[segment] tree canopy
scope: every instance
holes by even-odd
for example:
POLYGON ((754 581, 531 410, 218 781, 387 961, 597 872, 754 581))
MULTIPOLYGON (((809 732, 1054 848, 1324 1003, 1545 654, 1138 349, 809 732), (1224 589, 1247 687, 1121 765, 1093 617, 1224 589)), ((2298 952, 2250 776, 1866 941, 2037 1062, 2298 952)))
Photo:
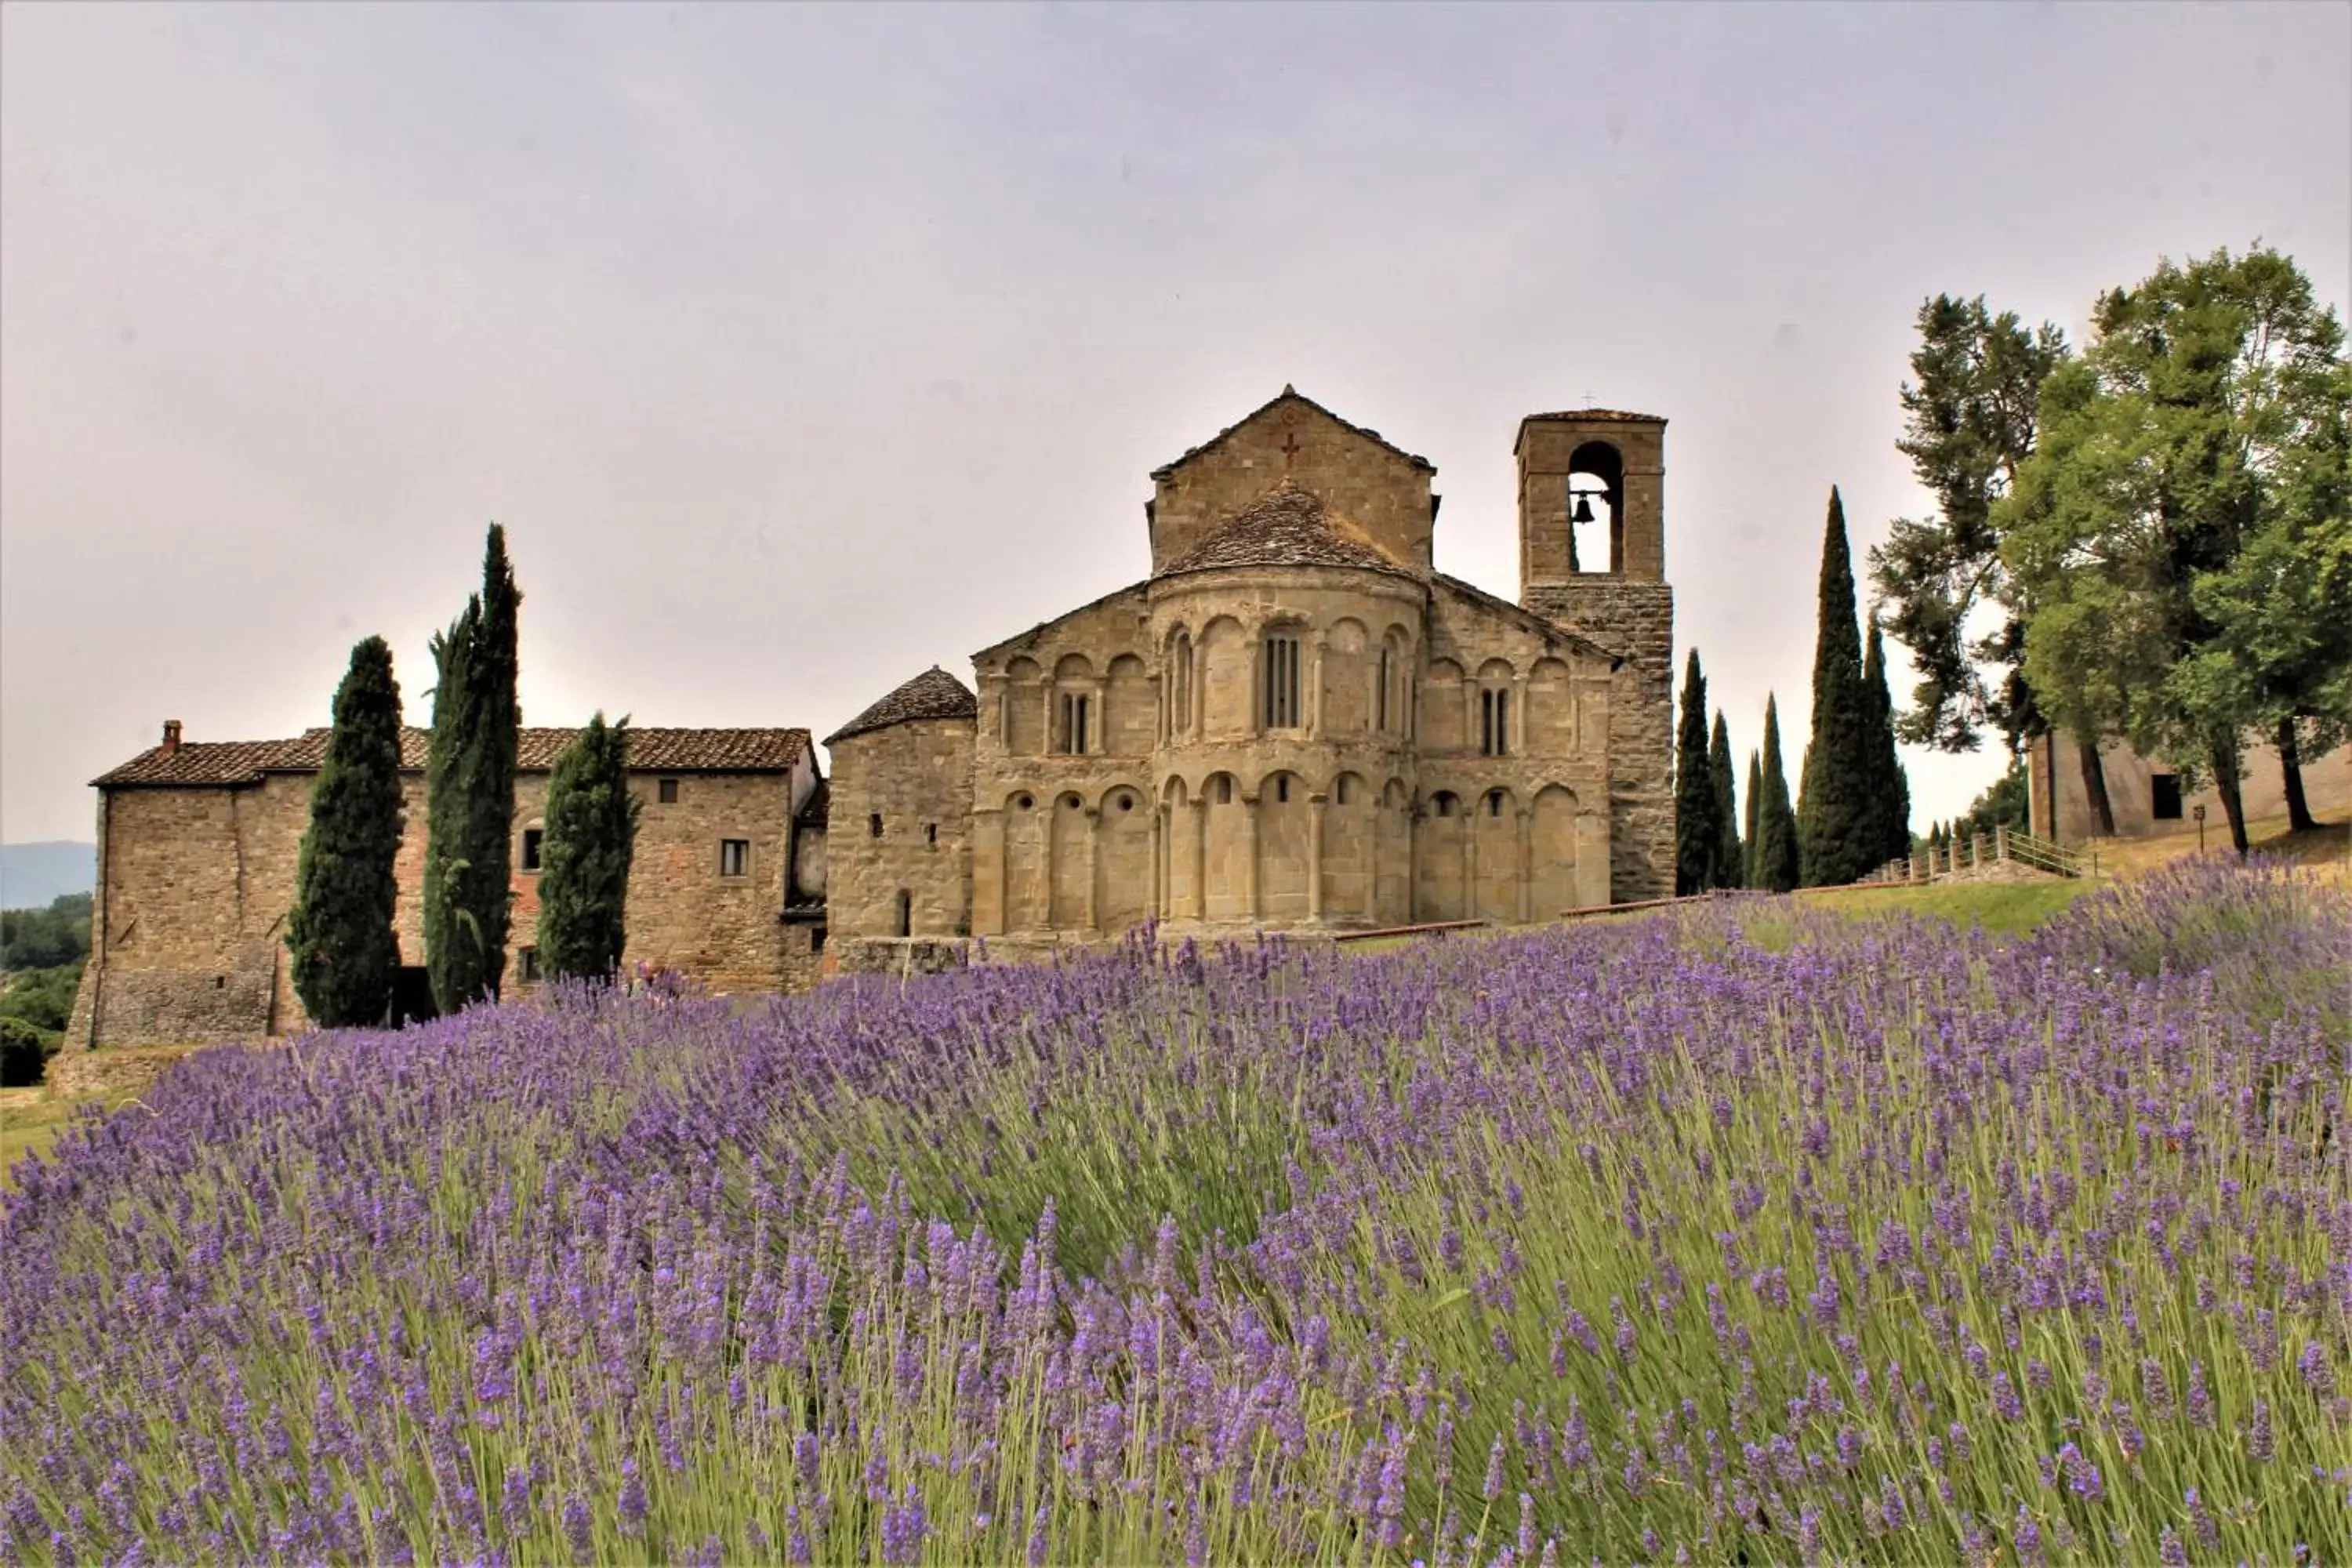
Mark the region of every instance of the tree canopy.
POLYGON ((2025 674, 2043 710, 2081 736, 2122 735, 2140 752, 2216 784, 2240 853, 2248 846, 2238 776, 2245 740, 2306 714, 2325 726, 2341 713, 2324 703, 2344 690, 2343 439, 2347 390, 2341 326, 2290 258, 2259 246, 2238 257, 2222 250, 2183 265, 2166 260, 2139 286, 2103 293, 2093 314, 2096 338, 2082 357, 2059 366, 2043 387, 2037 447, 1993 516, 2024 622, 2025 674))
POLYGON ((1996 730, 2013 754, 2039 723, 2031 691, 2021 677, 2021 625, 2013 612, 1994 511, 2034 447, 2038 398, 2042 383, 2069 353, 2061 331, 2049 323, 2029 330, 2013 312, 1992 313, 1981 295, 1970 300, 1941 294, 1922 303, 1916 320, 1920 342, 1909 360, 1916 381, 1904 383, 1899 395, 1906 423, 1898 445, 1939 510, 1923 520, 1897 519, 1869 557, 1874 592, 1888 607, 1888 630, 1907 647, 1919 677, 1910 706, 1896 721, 1899 739, 1957 753, 1977 750, 1985 728, 1996 730))
POLYGON ((382 637, 371 637, 356 646, 336 694, 326 754, 312 788, 310 816, 298 855, 295 902, 287 925, 292 983, 312 1021, 326 1028, 383 1023, 390 1008, 400 960, 394 923, 397 897, 395 866, 404 816, 400 772, 402 706, 390 648, 382 637))
POLYGON ((542 966, 551 977, 607 981, 618 971, 625 943, 625 901, 641 802, 629 791, 626 769, 627 719, 607 725, 600 710, 557 760, 551 777, 544 816, 537 943, 542 966))
POLYGON ((517 628, 520 597, 508 561, 502 528, 489 527, 482 587, 432 647, 436 666, 433 732, 428 762, 428 833, 422 897, 427 963, 436 1005, 445 1013, 499 995, 503 974, 510 901, 513 787, 519 737, 517 628))

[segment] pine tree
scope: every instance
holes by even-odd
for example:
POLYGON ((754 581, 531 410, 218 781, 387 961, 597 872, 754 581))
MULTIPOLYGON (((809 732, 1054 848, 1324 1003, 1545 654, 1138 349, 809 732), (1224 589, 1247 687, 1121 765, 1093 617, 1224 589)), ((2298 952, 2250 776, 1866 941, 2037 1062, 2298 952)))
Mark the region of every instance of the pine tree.
POLYGON ((1716 799, 1709 765, 1705 680, 1696 647, 1688 655, 1683 688, 1682 713, 1678 732, 1676 773, 1676 892, 1679 897, 1702 892, 1714 886, 1720 836, 1715 821, 1716 799))
POLYGON ((1762 774, 1757 831, 1759 839, 1757 875, 1751 879, 1749 886, 1783 893, 1795 889, 1800 880, 1801 860, 1796 819, 1790 802, 1780 744, 1776 700, 1768 696, 1761 767, 1762 774))
POLYGON ((481 590, 431 647, 437 666, 434 727, 427 767, 428 833, 423 893, 427 967, 436 1004, 444 1014, 499 994, 509 917, 513 797, 520 717, 516 700, 518 592, 508 560, 502 528, 490 526, 481 590))
POLYGON ((1714 886, 1722 889, 1738 889, 1744 881, 1738 813, 1735 802, 1735 776, 1727 721, 1719 709, 1715 718, 1709 749, 1709 768, 1714 797, 1718 848, 1716 859, 1714 886))
POLYGON ((1897 751, 1894 710, 1886 678, 1883 634, 1877 616, 1872 616, 1863 670, 1863 691, 1869 724, 1869 751, 1874 783, 1870 798, 1877 847, 1871 865, 1874 867, 1906 854, 1910 839, 1910 801, 1906 775, 1897 751))
POLYGON ((1742 836, 1741 861, 1744 886, 1752 889, 1763 886, 1758 861, 1759 805, 1763 788, 1760 757, 1759 751, 1751 750, 1744 805, 1744 830, 1742 836))
POLYGON ((627 719, 607 726, 600 710, 557 760, 551 773, 545 809, 537 942, 541 963, 551 977, 606 981, 618 970, 625 942, 625 910, 640 801, 629 791, 626 770, 627 719))
POLYGON ((1862 656, 1850 556, 1841 497, 1833 487, 1830 500, 1820 575, 1817 645, 1813 673, 1811 738, 1805 754, 1798 811, 1802 880, 1810 886, 1841 885, 1857 880, 1875 866, 1875 820, 1871 795, 1874 781, 1868 711, 1863 689, 1862 656))
POLYGON ((356 646, 333 702, 331 732, 311 795, 311 813, 297 859, 295 902, 287 923, 292 983, 313 1023, 330 1028, 381 1025, 388 1016, 400 962, 394 925, 397 891, 394 868, 404 820, 400 765, 402 706, 390 648, 381 637, 371 637, 356 646))

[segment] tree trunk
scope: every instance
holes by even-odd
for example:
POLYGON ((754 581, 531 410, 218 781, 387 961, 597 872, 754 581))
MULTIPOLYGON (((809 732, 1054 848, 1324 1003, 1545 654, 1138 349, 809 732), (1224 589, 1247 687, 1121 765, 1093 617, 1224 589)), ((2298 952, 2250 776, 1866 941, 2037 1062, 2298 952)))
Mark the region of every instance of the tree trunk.
POLYGON ((2295 719, 2291 714, 2279 721, 2276 740, 2291 832, 2299 832, 2315 829, 2317 825, 2309 811, 2301 772, 2295 719))
POLYGON ((2211 752, 2217 791, 2221 797, 2229 824, 2232 847, 2242 860, 2249 854, 2250 843, 2245 824, 2241 784, 2241 760, 2236 738, 2231 736, 2213 743, 2211 752))
POLYGON ((2086 795, 2095 821, 2095 837, 2113 837, 2116 833, 2114 816, 2097 742, 2083 741, 2077 738, 2078 758, 2086 795))

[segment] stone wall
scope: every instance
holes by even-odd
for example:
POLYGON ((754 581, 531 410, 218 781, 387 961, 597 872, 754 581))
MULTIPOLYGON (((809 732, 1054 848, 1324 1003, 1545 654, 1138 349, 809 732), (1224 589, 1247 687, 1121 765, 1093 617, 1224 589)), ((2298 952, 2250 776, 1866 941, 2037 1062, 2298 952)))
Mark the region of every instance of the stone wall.
MULTIPOLYGON (((268 773, 257 785, 122 788, 103 792, 100 814, 101 896, 93 901, 93 952, 67 1035, 68 1046, 183 1043, 297 1032, 309 1026, 282 944, 302 835, 308 826, 311 774, 268 773)), ((779 927, 794 795, 807 782, 779 773, 632 774, 644 805, 631 875, 625 962, 677 967, 715 992, 769 990, 814 981, 807 931, 779 927), (721 875, 720 842, 732 837, 751 844, 746 875, 721 875), (659 802, 659 779, 676 779, 677 800, 659 802)), ((522 868, 523 833, 542 825, 548 773, 534 771, 517 776, 512 910, 505 994, 517 996, 533 988, 521 979, 521 950, 535 947, 539 877, 522 868)), ((394 870, 400 890, 394 922, 404 965, 424 963, 421 889, 426 829, 423 775, 404 778, 406 817, 394 870)))
POLYGON ((905 896, 911 935, 928 938, 961 937, 971 931, 971 869, 974 722, 968 720, 917 720, 844 739, 832 746, 826 883, 827 923, 835 940, 899 937, 901 898, 905 896))
POLYGON ((1344 423, 1305 398, 1291 395, 1278 399, 1206 447, 1155 474, 1156 490, 1150 515, 1153 570, 1159 572, 1288 476, 1401 562, 1424 571, 1430 567, 1435 509, 1431 491, 1433 470, 1344 423))
POLYGON ((1624 655, 1624 662, 1614 674, 1610 702, 1609 757, 1612 869, 1611 902, 1671 896, 1674 890, 1673 714, 1673 595, 1668 584, 1594 574, 1527 589, 1527 607, 1624 655))
MULTIPOLYGON (((2203 782, 2196 790, 2178 790, 2178 816, 2157 818, 2155 779, 2163 773, 2180 778, 2176 767, 2152 763, 2118 740, 2101 745, 2100 759, 2117 837, 2196 834, 2195 809, 2204 806, 2209 841, 2227 842, 2229 830, 2220 794, 2211 784, 2210 761, 2199 758, 2195 766, 2203 782)), ((2083 774, 2081 746, 2070 736, 2059 732, 2041 738, 2030 750, 2032 784, 2036 791, 2033 831, 2075 845, 2097 836, 2097 825, 2083 774), (2051 830, 2047 802, 2054 804, 2055 831, 2051 830)), ((2306 802, 2317 820, 2340 822, 2352 813, 2352 743, 2301 763, 2306 802)), ((2274 744, 2247 746, 2242 761, 2241 803, 2249 820, 2283 818, 2286 812, 2284 776, 2274 744)))

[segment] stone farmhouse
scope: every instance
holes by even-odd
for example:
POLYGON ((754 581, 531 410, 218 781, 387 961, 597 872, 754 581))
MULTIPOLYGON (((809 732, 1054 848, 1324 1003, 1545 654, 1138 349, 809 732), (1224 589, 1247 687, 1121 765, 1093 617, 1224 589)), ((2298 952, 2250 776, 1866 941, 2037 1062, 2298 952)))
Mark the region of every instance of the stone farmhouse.
MULTIPOLYGON (((2111 740, 2099 745, 2099 759, 2115 833, 2122 838, 2194 834, 2201 812, 2210 829, 2227 839, 2226 816, 2218 789, 2208 780, 2200 787, 2186 790, 2178 766, 2143 757, 2125 742, 2111 740)), ((2082 745, 2072 735, 2053 731, 2034 738, 2026 752, 2030 831, 2054 841, 2079 843, 2101 832, 2082 745)), ((2241 760, 2241 802, 2249 821, 2284 816, 2287 810, 2284 775, 2274 744, 2249 745, 2241 760)), ((2303 758, 2300 768, 2308 807, 2321 817, 2339 819, 2352 802, 2352 745, 2345 745, 2316 758, 2303 758)))
MULTIPOLYGON (((978 692, 937 668, 902 685, 831 735, 828 780, 802 729, 632 730, 631 771, 645 804, 629 893, 627 963, 674 967, 718 992, 799 990, 832 970, 898 970, 961 963, 973 938, 1003 953, 1110 941, 1153 919, 1170 934, 1313 933, 1459 920, 1512 922, 1672 892, 1672 594, 1664 575, 1663 418, 1600 409, 1528 416, 1517 432, 1521 588, 1516 604, 1434 570, 1432 543, 1439 510, 1433 465, 1288 389, 1150 477, 1150 576, 973 656, 978 692)), ((160 744, 98 779, 100 864, 91 952, 68 1039, 91 1046, 253 1037, 304 1027, 282 936, 325 731, 261 743, 188 742, 173 721, 160 744)), ((535 982, 536 847, 549 771, 572 731, 524 730, 516 804, 509 994, 535 982)), ((397 929, 404 962, 420 967, 425 731, 410 731, 397 929)), ((422 991, 422 967, 404 972, 404 998, 422 991)))
POLYGON ((973 655, 978 693, 936 668, 900 687, 832 735, 826 917, 845 968, 906 964, 895 945, 982 938, 997 949, 1112 939, 1149 919, 1171 934, 1279 929, 1309 933, 1468 919, 1509 922, 1672 892, 1671 708, 1672 598, 1664 564, 1663 418, 1606 410, 1528 416, 1517 435, 1521 586, 1515 604, 1434 569, 1432 546, 1439 509, 1433 465, 1290 390, 1150 476, 1150 576, 973 655))
MULTIPOLYGON (((162 743, 97 780, 99 858, 91 949, 67 1037, 71 1046, 134 1045, 261 1037, 307 1027, 282 938, 313 781, 326 752, 325 729, 280 742, 185 742, 175 721, 165 724, 162 743)), ((633 730, 630 769, 644 802, 629 889, 625 963, 677 967, 719 990, 793 990, 814 983, 823 938, 822 786, 805 729, 633 730)), ((551 768, 574 731, 528 728, 520 732, 516 791, 515 894, 507 972, 509 992, 534 983, 538 833, 551 768)), ((409 729, 402 737, 406 821, 398 858, 395 925, 404 961, 403 1002, 422 994, 425 730, 409 729)))

